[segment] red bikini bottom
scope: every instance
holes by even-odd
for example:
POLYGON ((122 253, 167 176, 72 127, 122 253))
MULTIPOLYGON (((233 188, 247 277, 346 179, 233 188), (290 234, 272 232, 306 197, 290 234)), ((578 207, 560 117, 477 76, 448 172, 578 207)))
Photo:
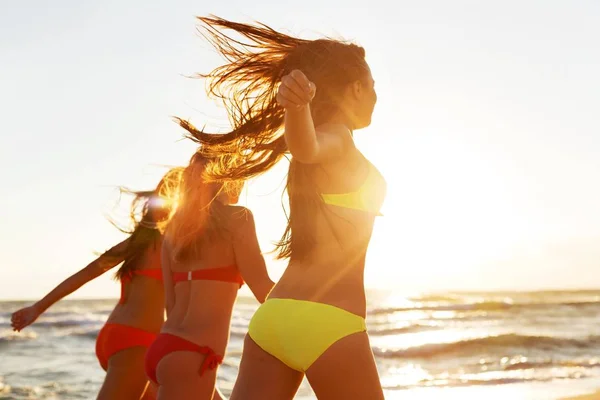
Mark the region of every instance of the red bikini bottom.
POLYGON ((180 337, 166 333, 161 333, 156 338, 146 353, 145 364, 146 373, 149 379, 158 385, 156 374, 156 369, 158 364, 163 357, 175 351, 185 351, 196 352, 202 354, 206 354, 206 358, 203 363, 199 372, 200 376, 208 369, 212 370, 218 367, 223 362, 223 357, 218 355, 208 346, 200 346, 194 343, 180 337))

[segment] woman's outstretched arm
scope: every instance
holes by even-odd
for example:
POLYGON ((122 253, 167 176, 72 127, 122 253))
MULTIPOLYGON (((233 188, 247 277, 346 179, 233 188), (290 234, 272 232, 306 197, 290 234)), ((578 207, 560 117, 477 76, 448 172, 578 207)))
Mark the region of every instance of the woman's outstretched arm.
POLYGON ((100 256, 85 267, 62 282, 40 300, 31 306, 20 309, 12 314, 11 323, 13 330, 20 331, 32 323, 51 306, 68 295, 72 293, 88 282, 94 279, 123 262, 124 258, 116 255, 124 254, 128 244, 128 238, 112 248, 108 251, 100 256))

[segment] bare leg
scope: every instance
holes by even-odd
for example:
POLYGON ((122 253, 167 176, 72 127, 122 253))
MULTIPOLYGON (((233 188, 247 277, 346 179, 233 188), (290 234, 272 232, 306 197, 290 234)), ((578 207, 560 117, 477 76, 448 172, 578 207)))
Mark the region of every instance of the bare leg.
POLYGON ((205 355, 194 352, 186 351, 177 351, 168 354, 161 359, 157 366, 156 374, 159 385, 157 400, 170 400, 174 399, 181 400, 191 399, 198 400, 212 400, 216 381, 216 369, 206 369, 201 377, 200 374, 202 364, 206 357, 205 355))
POLYGON ((99 400, 123 400, 140 399, 146 389, 148 382, 145 372, 144 365, 145 355, 147 348, 142 346, 137 346, 117 352, 110 357, 106 376, 97 398, 99 400))
POLYGON ((374 358, 366 332, 361 332, 344 337, 329 347, 307 370, 307 378, 316 395, 319 400, 356 399, 385 400, 374 358))
POLYGON ((266 399, 289 400, 293 399, 303 379, 303 374, 290 368, 274 357, 264 351, 247 335, 246 335, 239 373, 231 395, 230 400, 262 400, 266 399))

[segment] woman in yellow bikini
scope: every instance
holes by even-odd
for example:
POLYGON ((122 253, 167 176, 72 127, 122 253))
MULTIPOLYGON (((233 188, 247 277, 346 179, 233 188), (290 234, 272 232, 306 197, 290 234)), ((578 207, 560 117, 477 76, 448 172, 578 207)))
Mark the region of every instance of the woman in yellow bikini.
POLYGON ((211 17, 200 19, 208 37, 217 49, 229 62, 208 74, 210 92, 223 100, 233 122, 233 130, 226 134, 212 134, 197 129, 188 122, 180 121, 191 137, 203 145, 206 153, 236 153, 245 155, 244 165, 226 165, 214 173, 218 179, 245 179, 266 172, 289 151, 292 155, 287 184, 289 199, 288 226, 278 247, 280 258, 289 258, 289 266, 264 303, 251 320, 244 347, 238 378, 230 400, 292 399, 305 375, 319 399, 383 399, 383 394, 365 325, 366 303, 363 278, 366 253, 374 222, 385 196, 385 182, 382 176, 354 145, 353 132, 369 125, 376 100, 373 79, 362 47, 331 39, 303 40, 280 33, 262 24, 242 24, 211 17), (226 30, 242 35, 234 40, 226 30))

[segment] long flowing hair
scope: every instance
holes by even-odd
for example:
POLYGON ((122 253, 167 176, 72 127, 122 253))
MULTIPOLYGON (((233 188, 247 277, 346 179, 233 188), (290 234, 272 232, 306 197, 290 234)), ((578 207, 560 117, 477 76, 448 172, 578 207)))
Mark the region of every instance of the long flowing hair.
POLYGON ((110 221, 116 228, 129 235, 128 243, 124 250, 118 251, 115 246, 103 254, 104 256, 121 258, 125 260, 115 274, 115 279, 121 279, 131 273, 149 246, 156 245, 162 237, 161 226, 165 223, 176 206, 172 193, 177 184, 179 172, 179 168, 172 168, 164 175, 154 190, 146 191, 134 191, 127 188, 120 188, 121 193, 134 196, 130 208, 129 217, 132 223, 132 228, 122 227, 111 219, 110 221))
POLYGON ((165 225, 165 236, 170 245, 172 257, 177 260, 184 260, 198 255, 200 247, 205 240, 210 240, 223 235, 226 231, 224 222, 223 208, 219 202, 215 201, 223 188, 223 184, 219 182, 208 180, 206 176, 216 162, 209 159, 200 152, 196 152, 191 158, 189 164, 181 171, 177 194, 177 209, 165 225))
MULTIPOLYGON (((295 69, 301 70, 316 85, 317 90, 311 105, 311 112, 315 126, 327 122, 332 116, 341 111, 339 105, 345 89, 353 82, 364 78, 368 70, 364 49, 354 44, 330 38, 311 40, 297 38, 277 31, 262 23, 248 24, 233 22, 215 16, 199 17, 201 33, 225 59, 226 63, 205 74, 197 74, 208 81, 208 94, 220 100, 227 109, 232 129, 224 134, 208 132, 197 128, 188 121, 178 119, 178 123, 185 129, 188 137, 201 145, 202 151, 207 157, 217 157, 224 154, 243 158, 244 163, 222 163, 211 171, 210 178, 218 181, 244 180, 265 173, 288 153, 283 133, 285 111, 275 100, 280 79, 295 69), (240 38, 233 38, 228 32, 236 33, 240 38)), ((310 178, 312 166, 297 163, 292 158, 286 188, 289 199, 288 223, 277 249, 279 258, 302 257, 315 243, 315 207, 323 206, 318 190, 310 178)))

